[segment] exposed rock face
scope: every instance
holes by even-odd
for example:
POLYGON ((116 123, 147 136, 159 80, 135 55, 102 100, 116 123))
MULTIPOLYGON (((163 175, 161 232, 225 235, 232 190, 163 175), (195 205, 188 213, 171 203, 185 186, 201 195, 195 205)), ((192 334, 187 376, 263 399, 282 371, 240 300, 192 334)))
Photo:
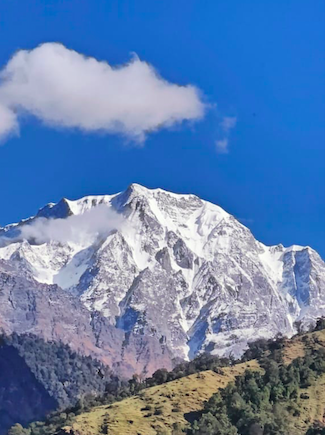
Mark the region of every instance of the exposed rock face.
POLYGON ((325 266, 318 254, 310 248, 297 246, 286 248, 282 246, 267 247, 256 240, 248 229, 219 207, 191 195, 178 195, 158 189, 151 190, 132 184, 124 193, 108 196, 86 197, 76 201, 63 200, 45 207, 34 218, 2 230, 2 241, 0 270, 4 270, 0 290, 1 321, 7 329, 26 332, 26 328, 50 338, 60 338, 85 352, 95 352, 116 365, 127 363, 137 370, 146 363, 148 372, 158 365, 167 365, 170 358, 167 348, 176 356, 190 358, 205 350, 218 354, 241 353, 249 341, 258 337, 270 337, 280 332, 290 335, 294 331, 293 322, 300 319, 306 324, 313 322, 316 317, 325 314, 325 266), (18 230, 25 225, 33 225, 41 217, 47 219, 60 219, 72 225, 71 217, 83 215, 85 220, 98 205, 113 210, 124 218, 115 230, 94 232, 93 236, 85 241, 68 240, 63 243, 53 239, 35 245, 35 240, 22 240, 18 230))
POLYGON ((13 346, 2 345, 0 349, 0 435, 4 435, 13 424, 18 423, 25 425, 32 421, 41 419, 49 412, 57 407, 56 401, 50 396, 41 383, 38 382, 23 358, 21 358, 17 350, 13 346))
POLYGON ((40 336, 47 340, 60 340, 64 343, 69 344, 72 349, 84 354, 94 356, 110 366, 120 375, 128 377, 135 373, 143 373, 150 374, 162 364, 171 368, 171 355, 166 346, 162 346, 158 338, 135 335, 116 328, 105 318, 96 312, 90 312, 77 297, 70 294, 56 285, 50 285, 38 283, 15 267, 2 260, 0 264, 0 330, 8 334, 15 331, 19 334, 26 333, 32 333, 40 336))

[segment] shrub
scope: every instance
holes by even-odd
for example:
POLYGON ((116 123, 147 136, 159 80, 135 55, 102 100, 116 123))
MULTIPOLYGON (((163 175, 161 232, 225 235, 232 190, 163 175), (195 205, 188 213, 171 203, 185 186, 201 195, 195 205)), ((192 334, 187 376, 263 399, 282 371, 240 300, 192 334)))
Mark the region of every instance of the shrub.
POLYGON ((159 408, 155 408, 154 416, 155 415, 162 415, 163 414, 163 410, 160 406, 159 408))

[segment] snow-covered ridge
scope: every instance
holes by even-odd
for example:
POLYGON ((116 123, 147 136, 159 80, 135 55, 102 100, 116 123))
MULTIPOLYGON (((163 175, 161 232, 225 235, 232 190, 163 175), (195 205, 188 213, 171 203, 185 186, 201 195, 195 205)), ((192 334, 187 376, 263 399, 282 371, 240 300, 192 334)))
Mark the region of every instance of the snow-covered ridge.
POLYGON ((30 277, 41 283, 56 284, 67 291, 79 296, 89 310, 99 311, 119 328, 139 334, 155 335, 179 356, 190 357, 203 350, 222 354, 231 352, 240 353, 250 339, 259 336, 271 336, 279 332, 292 333, 295 320, 301 319, 308 323, 325 312, 325 264, 315 251, 308 247, 296 246, 285 248, 281 245, 268 247, 257 241, 248 229, 220 207, 189 194, 177 194, 158 189, 149 189, 134 183, 126 191, 111 195, 88 196, 75 201, 64 199, 56 204, 51 203, 42 208, 36 216, 16 225, 0 229, 0 259, 23 270, 30 277), (42 231, 42 237, 36 237, 39 227, 42 231), (25 226, 31 226, 33 231, 25 231, 25 226), (73 237, 85 233, 88 237, 73 237), (1 244, 1 238, 6 237, 6 243, 1 244), (50 226, 59 224, 59 229, 50 226), (40 228, 38 222, 43 222, 40 228))

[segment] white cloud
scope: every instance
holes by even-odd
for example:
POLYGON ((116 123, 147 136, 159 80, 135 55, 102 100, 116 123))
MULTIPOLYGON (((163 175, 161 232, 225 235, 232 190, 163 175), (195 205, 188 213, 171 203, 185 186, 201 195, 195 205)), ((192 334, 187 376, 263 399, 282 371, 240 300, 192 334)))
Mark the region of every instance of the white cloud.
POLYGON ((229 142, 228 138, 223 138, 225 139, 217 140, 216 143, 216 148, 218 153, 227 154, 229 152, 228 148, 229 142))
POLYGON ((17 134, 19 130, 17 119, 15 113, 7 107, 0 104, 0 139, 4 140, 5 139, 9 136, 15 134, 17 134))
POLYGON ((152 66, 135 56, 128 64, 118 67, 112 67, 106 62, 84 56, 57 43, 45 43, 30 51, 21 50, 16 53, 0 73, 0 137, 6 136, 11 132, 17 131, 18 126, 17 117, 24 113, 33 115, 48 125, 64 128, 76 128, 86 132, 120 133, 141 141, 145 138, 146 133, 163 127, 167 127, 185 120, 192 121, 204 117, 205 106, 201 99, 198 89, 191 85, 181 86, 169 82, 160 77, 152 66))
POLYGON ((223 118, 221 122, 221 126, 223 130, 227 133, 235 127, 237 122, 237 118, 235 117, 223 117, 223 118))
POLYGON ((229 138, 231 130, 235 127, 237 122, 237 118, 235 117, 226 117, 228 116, 224 117, 220 123, 220 126, 222 130, 224 137, 221 139, 216 141, 216 149, 218 153, 227 154, 229 151, 229 138))
POLYGON ((51 241, 55 241, 65 243, 68 241, 84 245, 91 243, 98 237, 102 237, 107 236, 110 231, 120 228, 125 221, 123 216, 115 212, 106 205, 103 204, 93 208, 79 215, 72 215, 64 219, 58 219, 36 218, 31 224, 27 224, 21 227, 20 234, 17 238, 18 241, 23 239, 30 240, 32 239, 39 244, 51 241))

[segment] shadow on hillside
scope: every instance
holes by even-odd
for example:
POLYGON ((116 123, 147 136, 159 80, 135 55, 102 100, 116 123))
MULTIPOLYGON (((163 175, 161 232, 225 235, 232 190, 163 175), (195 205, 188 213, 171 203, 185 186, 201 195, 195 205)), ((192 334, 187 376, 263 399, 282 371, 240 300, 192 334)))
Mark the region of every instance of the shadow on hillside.
POLYGON ((194 423, 195 420, 199 420, 200 419, 202 415, 202 411, 190 411, 192 412, 185 413, 184 416, 185 420, 191 424, 194 423))

